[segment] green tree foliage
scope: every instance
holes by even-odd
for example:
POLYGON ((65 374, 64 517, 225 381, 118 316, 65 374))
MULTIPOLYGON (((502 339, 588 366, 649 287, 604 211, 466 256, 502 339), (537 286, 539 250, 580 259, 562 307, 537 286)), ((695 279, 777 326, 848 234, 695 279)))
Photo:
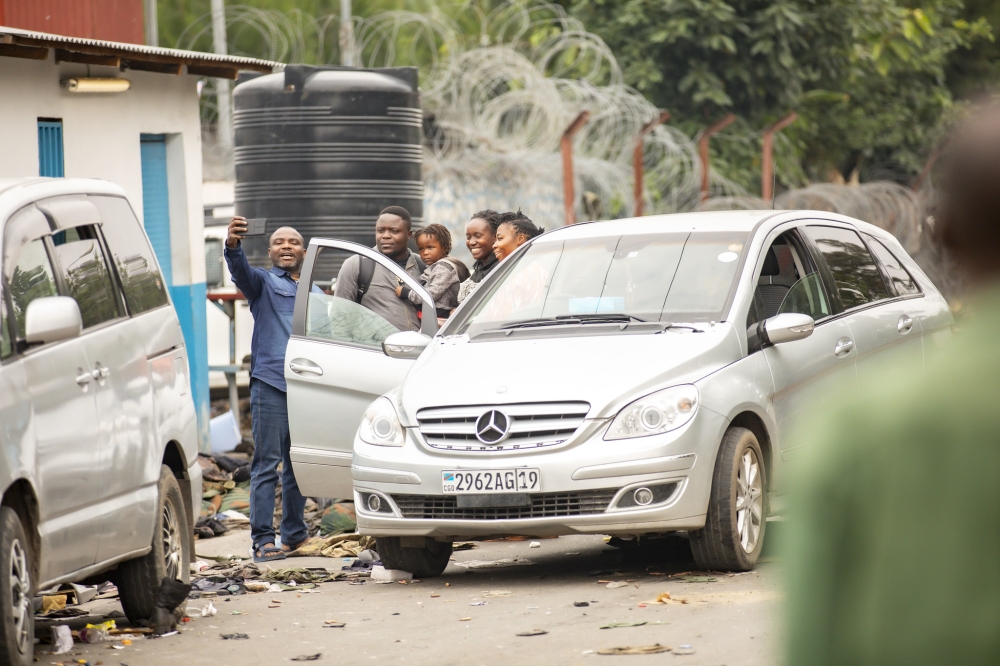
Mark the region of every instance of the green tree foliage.
POLYGON ((675 122, 692 134, 730 111, 742 120, 713 141, 713 166, 752 191, 758 191, 759 168, 749 156, 759 150, 759 138, 745 134, 762 128, 794 109, 801 119, 788 129, 776 149, 778 175, 788 185, 799 185, 804 179, 827 180, 831 170, 848 176, 858 167, 866 175, 905 181, 918 170, 938 135, 939 122, 953 101, 945 76, 951 54, 992 35, 986 19, 968 20, 962 0, 923 0, 918 7, 894 0, 577 0, 570 10, 609 44, 618 57, 629 83, 674 114, 675 122))

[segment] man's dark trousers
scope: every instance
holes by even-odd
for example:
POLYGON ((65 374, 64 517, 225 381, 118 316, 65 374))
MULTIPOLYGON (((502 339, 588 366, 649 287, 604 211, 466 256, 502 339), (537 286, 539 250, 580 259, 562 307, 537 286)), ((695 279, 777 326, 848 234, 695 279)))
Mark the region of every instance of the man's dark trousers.
POLYGON ((255 449, 251 467, 251 536, 255 548, 263 544, 275 542, 273 523, 276 484, 278 479, 277 465, 280 460, 283 467, 281 476, 282 488, 282 515, 280 528, 282 544, 296 546, 308 537, 307 527, 303 519, 305 499, 299 491, 290 460, 290 438, 287 411, 287 398, 286 393, 258 379, 251 379, 251 404, 252 426, 255 449))

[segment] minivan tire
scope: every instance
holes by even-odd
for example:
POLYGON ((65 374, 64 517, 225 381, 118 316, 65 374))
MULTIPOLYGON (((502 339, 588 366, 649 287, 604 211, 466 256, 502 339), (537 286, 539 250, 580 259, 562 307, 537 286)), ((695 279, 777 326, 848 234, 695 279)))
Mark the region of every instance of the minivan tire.
POLYGON ((34 626, 32 560, 27 538, 17 513, 9 507, 0 505, 0 664, 27 666, 33 662, 34 626))
POLYGON ((441 542, 424 536, 424 545, 420 547, 403 546, 401 537, 376 537, 376 548, 384 568, 402 570, 410 573, 416 578, 426 578, 439 576, 446 568, 453 550, 452 542, 441 542))
MULTIPOLYGON (((151 617, 160 585, 164 578, 178 579, 186 583, 190 580, 189 568, 192 534, 180 488, 171 470, 164 464, 160 473, 156 518, 150 552, 145 556, 124 562, 118 568, 115 578, 124 614, 133 624, 147 620, 151 617), (169 555, 169 569, 167 564, 169 555)), ((182 603, 175 611, 178 621, 184 615, 187 605, 182 603)))
POLYGON ((713 571, 749 571, 754 567, 761 553, 766 525, 767 508, 767 470, 759 443, 753 432, 744 428, 732 427, 724 434, 716 460, 705 528, 690 532, 690 542, 695 561, 703 569, 713 571))

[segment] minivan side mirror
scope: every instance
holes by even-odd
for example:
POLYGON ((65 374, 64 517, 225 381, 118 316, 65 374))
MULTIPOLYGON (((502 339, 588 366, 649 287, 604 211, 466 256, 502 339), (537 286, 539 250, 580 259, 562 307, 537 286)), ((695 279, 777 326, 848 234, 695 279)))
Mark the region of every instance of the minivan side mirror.
POLYGON ((25 339, 28 344, 50 343, 73 338, 79 336, 82 330, 82 319, 78 304, 73 298, 65 296, 39 297, 29 303, 25 316, 25 339))
POLYGON ((761 339, 765 346, 770 345, 775 345, 802 339, 810 336, 814 329, 814 320, 809 315, 798 313, 782 313, 763 321, 761 339))
POLYGON ((388 356, 392 358, 403 359, 416 359, 431 342, 432 338, 419 332, 411 331, 403 331, 392 334, 385 338, 382 344, 383 352, 388 356))

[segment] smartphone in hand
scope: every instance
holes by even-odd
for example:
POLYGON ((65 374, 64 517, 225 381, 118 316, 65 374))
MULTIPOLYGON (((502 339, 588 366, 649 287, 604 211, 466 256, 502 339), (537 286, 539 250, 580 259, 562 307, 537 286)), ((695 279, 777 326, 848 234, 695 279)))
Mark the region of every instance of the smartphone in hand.
POLYGON ((249 218, 244 221, 247 230, 239 235, 244 237, 251 236, 261 236, 266 234, 266 224, 267 218, 249 218))

